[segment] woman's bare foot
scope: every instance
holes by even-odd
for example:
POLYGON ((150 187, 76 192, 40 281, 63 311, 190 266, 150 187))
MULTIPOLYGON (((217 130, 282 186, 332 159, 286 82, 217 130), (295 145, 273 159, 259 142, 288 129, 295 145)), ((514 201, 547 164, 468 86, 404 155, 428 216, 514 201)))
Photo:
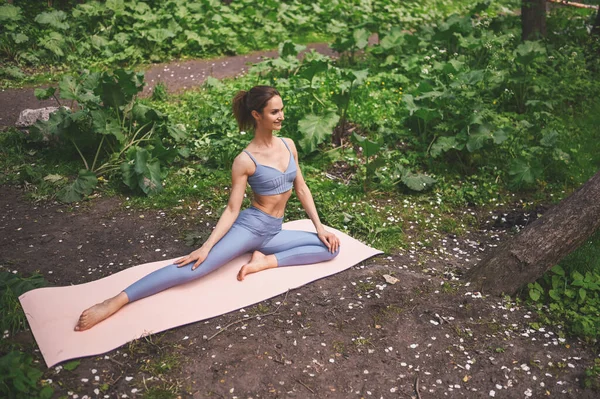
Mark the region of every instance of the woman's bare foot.
POLYGON ((273 255, 265 255, 258 251, 254 251, 251 258, 250 262, 242 266, 237 276, 238 281, 243 281, 246 275, 258 272, 266 269, 273 268, 277 267, 277 258, 273 255))
POLYGON ((92 328, 93 326, 109 317, 129 302, 129 300, 125 292, 122 292, 116 296, 106 300, 91 307, 82 312, 77 324, 74 329, 76 331, 83 331, 92 328))

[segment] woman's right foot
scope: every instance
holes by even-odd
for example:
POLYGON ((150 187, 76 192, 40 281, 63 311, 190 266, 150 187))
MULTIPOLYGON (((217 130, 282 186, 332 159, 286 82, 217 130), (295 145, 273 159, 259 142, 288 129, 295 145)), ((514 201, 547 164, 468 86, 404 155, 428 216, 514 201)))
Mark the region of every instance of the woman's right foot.
POLYGON ((273 255, 265 255, 258 251, 254 251, 251 258, 250 262, 242 266, 242 267, 238 273, 237 278, 238 281, 242 281, 245 279, 246 275, 258 272, 266 269, 273 268, 277 267, 277 258, 273 255))
POLYGON ((123 291, 120 294, 95 305, 83 311, 74 329, 76 331, 83 331, 89 329, 109 317, 116 312, 126 304, 128 303, 128 297, 123 291))

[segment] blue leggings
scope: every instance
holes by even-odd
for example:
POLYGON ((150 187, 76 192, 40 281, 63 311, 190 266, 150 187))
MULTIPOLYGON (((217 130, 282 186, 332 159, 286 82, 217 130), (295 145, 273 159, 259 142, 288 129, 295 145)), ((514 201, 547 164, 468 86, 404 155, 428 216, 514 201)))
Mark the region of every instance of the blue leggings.
POLYGON ((311 264, 330 260, 337 256, 339 250, 332 254, 315 233, 293 230, 281 230, 282 218, 277 218, 263 212, 256 208, 252 207, 242 211, 230 229, 211 250, 205 260, 195 270, 191 270, 192 263, 179 267, 173 264, 164 267, 153 272, 134 283, 124 290, 131 302, 138 300, 174 286, 188 282, 204 276, 237 257, 250 251, 257 250, 267 255, 275 255, 278 266, 285 266, 311 264))

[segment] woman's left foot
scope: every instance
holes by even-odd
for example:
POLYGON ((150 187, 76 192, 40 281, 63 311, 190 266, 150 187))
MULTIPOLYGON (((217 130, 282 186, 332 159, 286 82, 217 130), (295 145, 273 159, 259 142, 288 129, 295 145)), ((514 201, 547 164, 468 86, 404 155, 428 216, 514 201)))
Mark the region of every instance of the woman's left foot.
POLYGON ((254 251, 251 258, 250 262, 242 266, 237 276, 238 281, 243 281, 246 275, 258 272, 267 269, 277 267, 277 263, 276 259, 274 255, 265 255, 258 251, 254 251))

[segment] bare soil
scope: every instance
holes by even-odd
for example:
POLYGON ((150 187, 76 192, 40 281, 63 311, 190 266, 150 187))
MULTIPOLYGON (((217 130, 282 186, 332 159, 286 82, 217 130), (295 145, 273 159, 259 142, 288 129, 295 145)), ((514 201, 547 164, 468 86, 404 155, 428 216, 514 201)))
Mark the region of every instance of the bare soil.
MULTIPOLYGON (((167 397, 169 392, 177 392, 180 397, 209 398, 443 398, 516 398, 533 397, 596 398, 597 393, 582 388, 584 370, 594 362, 594 348, 573 339, 558 339, 558 329, 547 327, 534 331, 529 324, 537 317, 525 307, 499 297, 487 297, 458 279, 462 271, 506 236, 503 230, 482 230, 460 237, 446 236, 432 246, 396 252, 373 258, 348 270, 248 308, 141 339, 101 356, 84 358, 76 369, 70 372, 59 366, 46 370, 44 377, 55 389, 56 397, 82 398, 167 397), (393 285, 385 282, 385 273, 400 279, 393 285)), ((0 266, 23 275, 40 271, 53 286, 89 282, 133 265, 189 253, 193 249, 185 245, 182 238, 189 232, 204 229, 207 235, 213 223, 205 214, 154 210, 128 210, 123 204, 125 198, 95 198, 75 206, 27 203, 19 189, 0 185, 0 266)), ((5 339, 17 341, 44 366, 32 335, 28 331, 5 339)))

